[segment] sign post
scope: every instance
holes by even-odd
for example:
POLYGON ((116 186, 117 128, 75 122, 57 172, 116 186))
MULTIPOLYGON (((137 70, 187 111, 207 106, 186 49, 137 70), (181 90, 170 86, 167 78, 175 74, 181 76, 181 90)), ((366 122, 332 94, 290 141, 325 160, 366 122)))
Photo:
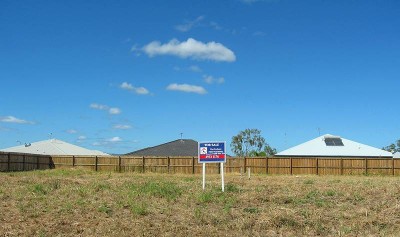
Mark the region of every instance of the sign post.
POLYGON ((224 178, 223 165, 226 161, 226 143, 224 142, 199 142, 198 145, 198 162, 203 164, 203 190, 205 190, 205 173, 206 163, 221 163, 221 174, 222 190, 224 193, 224 178))

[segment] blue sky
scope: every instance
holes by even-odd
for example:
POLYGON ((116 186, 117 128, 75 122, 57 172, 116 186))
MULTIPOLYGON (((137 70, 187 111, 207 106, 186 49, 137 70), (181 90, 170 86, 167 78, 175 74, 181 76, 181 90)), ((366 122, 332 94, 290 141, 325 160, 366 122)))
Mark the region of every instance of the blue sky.
POLYGON ((0 4, 0 77, 1 81, 0 112, 0 148, 52 138, 56 138, 88 148, 113 153, 124 153, 177 139, 182 136, 200 141, 217 140, 230 142, 232 136, 247 128, 258 128, 271 146, 280 151, 316 137, 320 134, 329 133, 377 147, 386 146, 400 138, 399 108, 400 64, 400 1, 342 0, 335 1, 291 0, 157 1, 22 1, 2 0, 0 4))

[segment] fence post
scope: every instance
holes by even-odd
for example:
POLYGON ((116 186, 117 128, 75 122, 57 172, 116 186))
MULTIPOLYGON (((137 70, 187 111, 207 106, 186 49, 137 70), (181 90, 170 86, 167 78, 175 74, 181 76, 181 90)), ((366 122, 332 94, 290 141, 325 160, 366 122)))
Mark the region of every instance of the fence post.
POLYGON ((142 160, 142 172, 145 173, 145 158, 143 155, 142 160))
POLYGON ((10 153, 8 153, 8 163, 7 170, 9 173, 10 169, 10 164, 11 160, 10 157, 10 153))
POLYGON ((393 157, 392 160, 392 173, 393 177, 395 174, 395 170, 394 165, 395 167, 395 162, 393 161, 395 161, 393 157))
POLYGON ((35 157, 37 158, 37 162, 36 167, 37 165, 36 169, 39 170, 39 160, 40 156, 35 157))
POLYGON ((340 174, 343 175, 343 158, 341 158, 340 167, 340 174))
POLYGON ((170 158, 168 155, 167 160, 167 172, 170 173, 170 158))
POLYGON ((74 168, 76 161, 75 160, 75 156, 71 157, 73 158, 72 161, 72 165, 74 168))
POLYGON ((319 158, 316 158, 316 174, 319 175, 319 158))
POLYGON ((192 157, 192 174, 195 174, 195 159, 196 158, 192 157))
POLYGON ((292 157, 290 157, 290 175, 294 174, 293 173, 293 170, 292 157))
POLYGON ((95 171, 98 171, 98 158, 96 155, 95 160, 95 171))
POLYGON ((121 170, 121 156, 119 156, 118 159, 118 171, 120 174, 121 170))
POLYGON ((243 173, 246 173, 247 163, 247 159, 248 158, 244 157, 244 165, 243 169, 244 169, 243 173))
POLYGON ((367 159, 367 158, 364 159, 365 165, 365 175, 369 174, 368 173, 367 159))
POLYGON ((266 157, 266 174, 268 174, 268 157, 266 157))
POLYGON ((25 161, 26 159, 24 154, 23 157, 23 170, 21 171, 25 171, 25 161))

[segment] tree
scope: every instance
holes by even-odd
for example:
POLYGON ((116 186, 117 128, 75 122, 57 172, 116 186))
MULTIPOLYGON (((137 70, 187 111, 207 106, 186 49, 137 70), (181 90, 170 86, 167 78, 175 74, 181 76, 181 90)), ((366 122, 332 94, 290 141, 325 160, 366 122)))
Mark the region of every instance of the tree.
POLYGON ((232 137, 231 145, 231 149, 234 154, 241 157, 247 156, 264 156, 276 154, 276 150, 268 145, 265 140, 261 135, 261 131, 257 129, 246 129, 241 131, 235 136, 232 137))
POLYGON ((388 151, 392 153, 400 152, 400 140, 397 140, 395 145, 395 143, 390 144, 390 145, 383 148, 381 149, 388 151))

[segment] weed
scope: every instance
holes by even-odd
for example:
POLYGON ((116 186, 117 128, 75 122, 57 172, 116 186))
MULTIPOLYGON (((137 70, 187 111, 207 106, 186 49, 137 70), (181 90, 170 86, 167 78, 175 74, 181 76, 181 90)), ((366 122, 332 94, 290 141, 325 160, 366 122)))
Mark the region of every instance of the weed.
POLYGON ((130 205, 130 209, 133 214, 139 216, 143 216, 148 214, 147 205, 144 203, 131 203, 130 205))
POLYGON ((223 209, 225 212, 229 212, 237 201, 236 198, 232 197, 225 197, 223 201, 224 204, 223 209))
POLYGON ((69 202, 68 202, 64 205, 63 205, 60 211, 62 212, 60 213, 72 213, 74 209, 74 206, 69 202))
POLYGON ((355 193, 353 196, 354 201, 359 202, 364 200, 364 196, 363 198, 359 193, 355 193))
POLYGON ((309 185, 310 185, 314 184, 314 180, 307 179, 309 180, 305 180, 304 183, 304 184, 309 185))
POLYGON ((95 192, 97 192, 110 189, 110 185, 108 184, 102 183, 98 183, 100 184, 96 184, 95 187, 95 192))
POLYGON ((78 186, 77 190, 80 197, 87 197, 89 192, 88 188, 84 186, 78 186))
POLYGON ((55 179, 57 180, 52 180, 49 185, 51 190, 55 190, 59 189, 61 185, 60 183, 61 183, 59 179, 55 179))
POLYGON ((194 182, 195 180, 195 178, 193 177, 187 177, 183 178, 183 181, 186 182, 194 182))
POLYGON ((47 235, 46 236, 46 231, 42 230, 39 230, 38 235, 40 237, 46 237, 47 235))
POLYGON ((310 191, 306 196, 306 200, 307 199, 311 200, 316 198, 318 195, 318 191, 316 190, 312 190, 314 191, 310 191))
POLYGON ((140 195, 141 194, 146 194, 154 197, 165 198, 169 201, 174 200, 175 200, 182 194, 182 190, 175 183, 169 182, 148 182, 141 186, 135 186, 134 188, 136 192, 140 195))
POLYGON ((328 190, 326 193, 326 195, 331 197, 336 195, 336 192, 333 190, 328 190))
POLYGON ((232 183, 228 183, 225 188, 226 192, 231 192, 236 193, 240 191, 239 187, 236 185, 232 183))
POLYGON ((105 203, 104 203, 100 206, 99 206, 97 210, 100 212, 106 213, 106 214, 110 216, 112 214, 112 210, 111 207, 110 207, 105 203))
POLYGON ((200 193, 199 198, 198 196, 198 201, 201 203, 207 203, 211 202, 211 201, 213 198, 213 193, 209 191, 208 192, 204 192, 200 193))
POLYGON ((294 218, 285 216, 281 216, 277 218, 276 218, 275 222, 277 227, 281 228, 282 227, 298 228, 300 225, 294 218))
POLYGON ((194 215, 196 219, 200 221, 201 220, 203 215, 202 213, 202 209, 198 207, 196 207, 194 211, 194 215))
POLYGON ((37 194, 46 195, 47 193, 47 192, 42 184, 35 184, 33 187, 33 192, 37 194))
POLYGON ((259 213, 260 211, 258 208, 254 207, 248 207, 244 208, 244 211, 248 213, 255 214, 255 213, 259 213))

